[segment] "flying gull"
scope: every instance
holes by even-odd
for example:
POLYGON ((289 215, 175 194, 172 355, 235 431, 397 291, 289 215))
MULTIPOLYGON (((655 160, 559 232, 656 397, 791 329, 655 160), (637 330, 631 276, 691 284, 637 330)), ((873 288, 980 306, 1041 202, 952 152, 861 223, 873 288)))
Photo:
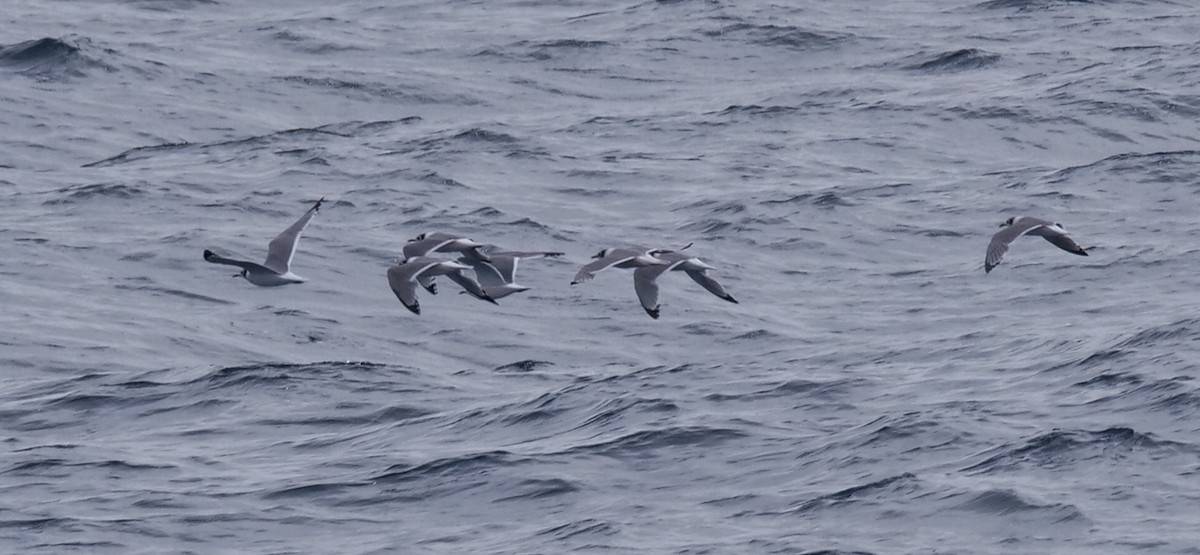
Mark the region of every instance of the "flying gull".
POLYGON ((696 282, 712 294, 726 301, 737 304, 737 300, 732 297, 718 281, 708 275, 706 270, 715 269, 697 258, 677 251, 656 252, 655 257, 668 263, 668 265, 656 265, 640 267, 634 270, 634 286, 640 302, 648 315, 655 319, 659 318, 660 310, 658 299, 659 291, 657 280, 664 273, 670 271, 683 271, 696 282))
POLYGON ((389 268, 387 274, 389 285, 402 304, 415 314, 420 314, 420 307, 417 298, 417 282, 422 277, 444 275, 464 288, 467 292, 480 299, 496 304, 495 300, 473 279, 461 272, 471 267, 454 261, 424 257, 416 257, 404 261, 400 264, 389 268))
POLYGON ((1011 242, 1022 235, 1032 235, 1041 236, 1061 249, 1076 255, 1088 256, 1087 252, 1072 239, 1061 224, 1032 217, 1023 216, 1015 218, 1010 218, 999 227, 1004 228, 993 236, 987 250, 985 260, 985 274, 999 265, 1011 242))
POLYGON ((305 282, 305 279, 290 272, 290 265, 297 245, 303 231, 318 211, 324 199, 323 196, 299 219, 270 242, 268 248, 268 256, 263 264, 248 261, 226 258, 206 249, 203 254, 205 260, 211 263, 237 266, 243 269, 241 273, 233 277, 243 277, 253 284, 260 286, 277 286, 305 282))

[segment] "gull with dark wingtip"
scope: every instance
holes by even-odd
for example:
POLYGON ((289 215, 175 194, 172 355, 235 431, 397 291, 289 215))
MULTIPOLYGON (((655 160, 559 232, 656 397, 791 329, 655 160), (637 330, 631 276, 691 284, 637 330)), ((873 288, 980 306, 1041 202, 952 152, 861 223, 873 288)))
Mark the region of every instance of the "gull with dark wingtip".
MULTIPOLYGON (((491 259, 482 251, 483 244, 462 236, 443 232, 432 232, 430 233, 423 233, 410 240, 403 248, 403 254, 406 259, 426 256, 434 252, 460 252, 462 256, 486 262, 491 259)), ((437 286, 433 275, 427 274, 418 278, 418 283, 431 294, 437 295, 437 286)))
POLYGON ((656 252, 655 257, 668 263, 668 265, 657 265, 640 267, 634 270, 634 283, 636 292, 643 308, 653 319, 658 319, 660 315, 658 278, 667 271, 683 271, 696 282, 712 294, 726 301, 737 304, 738 302, 719 282, 707 274, 707 270, 715 269, 696 257, 676 251, 656 252))
POLYGON ((323 196, 298 220, 272 240, 269 244, 267 258, 263 264, 220 256, 207 249, 203 252, 204 259, 211 263, 238 266, 243 270, 233 277, 243 277, 251 283, 260 286, 277 286, 305 282, 305 279, 290 272, 290 265, 301 235, 324 201, 323 196))
POLYGON ((1033 217, 1021 216, 1023 217, 1010 218, 999 227, 1004 228, 993 236, 987 250, 985 260, 985 273, 988 273, 999 264, 1007 251, 1011 242, 1017 238, 1026 235, 1040 236, 1061 249, 1080 256, 1088 256, 1087 252, 1072 239, 1061 224, 1033 217))
POLYGON ((415 314, 420 314, 420 307, 417 297, 417 283, 420 277, 444 275, 461 286, 470 294, 482 300, 497 304, 495 300, 473 279, 463 273, 469 266, 454 261, 423 257, 416 257, 404 261, 400 264, 389 268, 387 274, 389 285, 402 304, 415 314))

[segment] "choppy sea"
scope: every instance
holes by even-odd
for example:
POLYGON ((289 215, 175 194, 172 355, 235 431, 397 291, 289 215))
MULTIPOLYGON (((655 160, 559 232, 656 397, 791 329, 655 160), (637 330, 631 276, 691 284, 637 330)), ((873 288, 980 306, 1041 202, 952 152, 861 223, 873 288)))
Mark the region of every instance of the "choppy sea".
POLYGON ((439 1, 5 0, 0 22, 0 552, 29 554, 754 553, 841 554, 1200 553, 1200 11, 1188 1, 977 0, 869 2, 443 0, 439 1), (421 296, 422 315, 409 314, 389 290, 385 273, 407 239, 428 231, 449 231, 509 249, 565 251, 564 258, 523 262, 519 280, 533 289, 489 305, 453 291, 421 296), (662 318, 653 321, 639 307, 628 270, 611 270, 571 287, 573 273, 601 248, 626 245, 677 246, 689 243, 740 304, 714 298, 677 271, 662 277, 662 318), (323 195, 327 201, 302 238, 292 268, 307 284, 261 289, 202 259, 204 248, 260 260, 268 241, 323 195), (1024 214, 1061 222, 1091 256, 1075 257, 1034 236, 1017 240, 1000 267, 985 275, 983 251, 1003 220, 1024 214))

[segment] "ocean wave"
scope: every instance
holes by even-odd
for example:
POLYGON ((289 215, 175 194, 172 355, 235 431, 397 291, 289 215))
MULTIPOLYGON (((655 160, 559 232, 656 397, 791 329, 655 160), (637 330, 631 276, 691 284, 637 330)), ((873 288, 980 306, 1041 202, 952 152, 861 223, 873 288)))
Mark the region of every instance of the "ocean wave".
POLYGON ((0 70, 7 70, 43 81, 65 81, 75 78, 85 77, 90 70, 116 71, 116 68, 101 60, 101 57, 111 55, 111 51, 106 52, 93 46, 89 39, 80 37, 71 38, 43 38, 7 45, 0 46, 0 70))
POLYGON ((997 516, 1017 516, 1029 518, 1045 519, 1055 524, 1073 521, 1088 521, 1082 512, 1074 505, 1058 503, 1040 504, 1026 500, 1020 495, 1012 490, 998 489, 991 489, 978 494, 966 501, 955 506, 954 509, 974 512, 997 516))
POLYGON ((974 70, 988 67, 997 63, 1000 59, 999 55, 981 50, 969 48, 940 53, 926 60, 914 63, 906 67, 906 69, 928 73, 944 73, 974 70))
POLYGON ((1200 451, 1195 446, 1158 438, 1152 434, 1139 432, 1127 427, 1116 427, 1097 431, 1075 430, 1058 430, 1037 435, 1019 445, 1011 445, 994 449, 994 453, 982 461, 964 468, 963 472, 974 474, 990 474, 1013 471, 1030 466, 1045 470, 1053 470, 1074 468, 1092 459, 1114 458, 1123 453, 1167 451, 1182 449, 1191 452, 1200 451))

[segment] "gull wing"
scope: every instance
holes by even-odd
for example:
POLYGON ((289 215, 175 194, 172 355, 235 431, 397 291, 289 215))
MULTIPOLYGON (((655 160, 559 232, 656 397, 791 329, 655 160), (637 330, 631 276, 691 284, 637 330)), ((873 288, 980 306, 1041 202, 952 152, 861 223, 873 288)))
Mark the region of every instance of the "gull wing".
POLYGON ((498 271, 502 279, 508 283, 515 283, 515 275, 520 259, 527 258, 537 258, 562 256, 565 253, 559 252, 539 251, 537 252, 506 252, 490 253, 493 267, 498 271))
POLYGON ((209 250, 205 250, 203 254, 204 259, 211 263, 229 265, 240 267, 247 270, 260 270, 275 271, 260 264, 253 262, 227 258, 216 254, 209 250))
POLYGON ((1061 231, 1056 227, 1044 226, 1029 231, 1028 234, 1033 235, 1039 235, 1061 249, 1076 255, 1087 256, 1089 254, 1068 235, 1061 231))
POLYGON ((1037 228, 1051 224, 1049 222, 1035 218, 1023 217, 993 235, 986 252, 985 261, 985 273, 990 271, 999 264, 1007 251, 1011 242, 1017 238, 1028 233, 1037 228))
POLYGON ((705 289, 714 295, 722 299, 732 303, 738 304, 738 301, 731 296, 719 282, 707 274, 707 270, 685 270, 685 273, 705 289))
POLYGON ((417 280, 430 268, 437 265, 439 261, 430 259, 409 261, 399 265, 390 267, 387 272, 387 276, 390 287, 403 305, 415 314, 420 314, 420 307, 417 298, 417 280))
POLYGON ((640 253, 626 249, 621 249, 610 253, 604 257, 593 261, 583 266, 578 272, 572 281, 572 285, 584 282, 594 278, 595 273, 615 265, 636 259, 640 253))
POLYGON ((268 254, 263 266, 268 268, 280 274, 285 274, 289 272, 292 258, 302 232, 319 209, 324 200, 323 196, 302 216, 298 220, 272 240, 268 246, 268 254))
MULTIPOLYGON (((469 265, 474 269, 478 283, 484 288, 491 287, 499 287, 511 282, 506 280, 504 275, 497 266, 501 261, 501 257, 492 254, 492 262, 485 262, 472 257, 462 256, 457 261, 469 265)), ((516 265, 513 260, 511 265, 516 265)))
POLYGON ((647 314, 657 320, 660 314, 659 301, 659 288, 657 282, 657 278, 666 271, 667 266, 648 266, 635 269, 634 274, 634 287, 640 302, 647 314))
POLYGON ((493 304, 498 304, 489 294, 485 292, 478 282, 466 275, 460 270, 445 273, 446 277, 459 285, 470 294, 478 298, 492 303, 493 304))

